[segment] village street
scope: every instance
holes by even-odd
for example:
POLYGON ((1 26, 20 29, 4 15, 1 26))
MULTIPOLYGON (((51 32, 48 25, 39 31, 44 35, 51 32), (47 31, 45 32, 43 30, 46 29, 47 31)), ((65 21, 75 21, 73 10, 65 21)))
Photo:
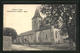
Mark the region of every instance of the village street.
POLYGON ((27 50, 39 50, 41 49, 33 48, 32 48, 28 46, 19 45, 13 44, 12 46, 12 50, 18 50, 16 51, 27 50))
POLYGON ((23 51, 23 50, 27 51, 31 50, 29 51, 35 51, 35 50, 39 51, 46 50, 67 50, 65 49, 70 50, 68 49, 67 48, 66 46, 65 48, 63 47, 62 49, 60 44, 58 47, 60 46, 60 48, 58 48, 54 45, 29 45, 31 46, 27 45, 21 45, 13 44, 12 46, 12 50, 14 50, 15 52, 15 50, 19 51, 23 51))
POLYGON ((56 48, 53 48, 49 47, 49 45, 44 46, 40 45, 36 45, 38 46, 34 45, 29 46, 27 45, 19 45, 13 44, 12 46, 12 50, 16 51, 14 50, 20 51, 27 50, 25 51, 29 50, 27 51, 31 50, 29 51, 33 50, 31 51, 35 50, 33 51, 37 50, 39 51, 42 50, 56 50, 56 48))

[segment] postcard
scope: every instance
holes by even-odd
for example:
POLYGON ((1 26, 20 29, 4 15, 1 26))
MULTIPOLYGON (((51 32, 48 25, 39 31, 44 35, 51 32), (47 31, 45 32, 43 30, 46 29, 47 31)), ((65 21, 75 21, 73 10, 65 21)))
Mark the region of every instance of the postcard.
POLYGON ((55 51, 68 50, 73 51, 71 50, 76 50, 76 4, 4 4, 3 7, 3 51, 30 51, 28 50, 33 51, 34 49, 34 51, 38 50, 36 51, 46 51, 44 50, 48 51, 46 50, 51 51, 51 50, 55 51))

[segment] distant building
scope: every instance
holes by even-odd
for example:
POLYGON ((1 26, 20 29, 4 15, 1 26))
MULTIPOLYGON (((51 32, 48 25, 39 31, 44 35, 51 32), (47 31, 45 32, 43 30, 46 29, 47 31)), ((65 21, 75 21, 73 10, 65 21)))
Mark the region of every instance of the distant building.
POLYGON ((17 37, 16 42, 20 44, 25 44, 34 43, 36 39, 35 36, 36 33, 33 31, 28 31, 23 33, 22 33, 17 37))

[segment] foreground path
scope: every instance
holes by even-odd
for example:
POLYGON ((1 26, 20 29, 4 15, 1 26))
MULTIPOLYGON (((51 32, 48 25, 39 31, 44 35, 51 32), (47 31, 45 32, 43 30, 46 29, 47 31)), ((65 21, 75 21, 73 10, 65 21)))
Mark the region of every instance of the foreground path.
POLYGON ((29 47, 29 46, 17 45, 13 44, 12 46, 12 50, 39 50, 41 49, 33 48, 29 47))
MULTIPOLYGON (((25 51, 29 50, 27 51, 32 50, 30 51, 35 50, 33 51, 38 50, 40 50, 38 51, 43 50, 56 50, 56 48, 51 48, 48 46, 36 45, 29 46, 27 45, 21 45, 13 44, 12 46, 12 50, 16 51, 14 50, 18 51, 22 51, 25 50, 25 51)), ((57 50, 58 50, 58 49, 57 48, 57 50)))
POLYGON ((52 45, 29 45, 31 46, 27 45, 22 45, 12 44, 12 50, 16 51, 14 50, 18 51, 19 50, 20 51, 27 50, 25 51, 29 50, 27 51, 32 50, 40 50, 38 51, 43 50, 75 50, 75 47, 70 47, 69 44, 65 44, 67 43, 63 44, 58 44, 54 45, 56 44, 52 45))

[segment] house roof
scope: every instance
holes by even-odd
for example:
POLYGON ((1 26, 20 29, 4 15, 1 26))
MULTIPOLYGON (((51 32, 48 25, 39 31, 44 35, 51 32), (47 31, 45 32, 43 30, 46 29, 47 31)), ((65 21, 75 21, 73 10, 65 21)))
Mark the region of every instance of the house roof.
POLYGON ((20 36, 25 35, 30 35, 34 33, 34 31, 30 30, 32 31, 28 31, 20 34, 20 36))

